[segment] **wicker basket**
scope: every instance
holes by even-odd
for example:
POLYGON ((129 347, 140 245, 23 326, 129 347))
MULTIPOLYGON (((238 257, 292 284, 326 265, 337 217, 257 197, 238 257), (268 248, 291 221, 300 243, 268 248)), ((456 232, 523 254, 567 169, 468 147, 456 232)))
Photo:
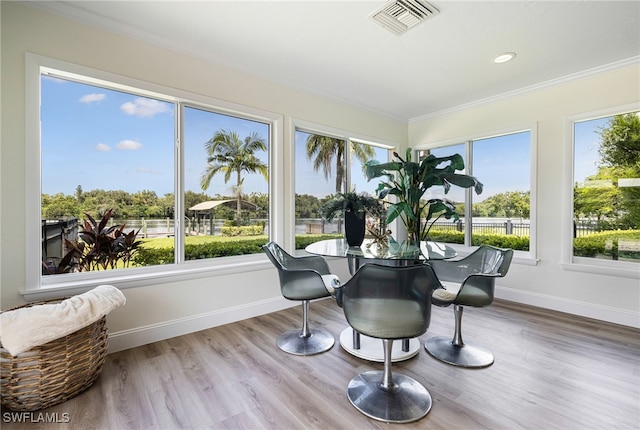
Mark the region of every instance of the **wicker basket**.
MULTIPOLYGON (((0 392, 2 405, 13 411, 33 411, 49 407, 63 402, 81 393, 91 386, 100 374, 106 358, 108 343, 106 324, 106 317, 102 317, 100 320, 71 334, 33 348, 14 357, 0 345, 0 392)), ((45 303, 59 302, 64 299, 54 299, 27 304, 21 307, 27 307, 45 303)))

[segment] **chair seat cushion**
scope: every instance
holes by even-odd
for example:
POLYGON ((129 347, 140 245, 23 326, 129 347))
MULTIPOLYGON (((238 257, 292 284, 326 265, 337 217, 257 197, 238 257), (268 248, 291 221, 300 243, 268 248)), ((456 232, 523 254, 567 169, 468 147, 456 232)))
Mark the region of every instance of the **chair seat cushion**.
POLYGON ((424 324, 424 319, 420 305, 413 300, 391 299, 361 298, 363 299, 351 299, 345 306, 350 308, 345 314, 349 315, 348 320, 352 328, 364 335, 376 338, 387 339, 399 339, 416 337, 424 334, 427 328, 424 324))
POLYGON ((453 291, 446 289, 437 289, 433 291, 432 297, 435 299, 446 302, 453 302, 457 296, 458 291, 453 291))
POLYGON ((439 288, 434 290, 432 294, 432 303, 439 306, 447 306, 452 303, 456 298, 460 289, 461 284, 454 282, 441 280, 440 283, 445 288, 439 288))
POLYGON ((441 281, 441 284, 447 289, 437 289, 432 292, 432 303, 438 306, 447 306, 453 303, 460 305, 466 306, 481 307, 486 306, 491 303, 492 299, 485 290, 482 289, 470 284, 466 284, 461 294, 459 294, 461 285, 453 282, 441 281))

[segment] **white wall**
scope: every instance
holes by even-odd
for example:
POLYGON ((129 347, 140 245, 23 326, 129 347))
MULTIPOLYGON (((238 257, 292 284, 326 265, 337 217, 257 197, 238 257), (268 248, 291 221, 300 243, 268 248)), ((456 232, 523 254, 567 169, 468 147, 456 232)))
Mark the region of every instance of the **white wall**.
MULTIPOLYGON (((25 176, 25 53, 29 52, 181 90, 260 109, 282 115, 286 129, 294 118, 386 141, 407 144, 407 124, 328 99, 283 87, 118 35, 90 27, 11 2, 1 2, 1 58, 2 110, 0 192, 0 302, 2 310, 25 303, 20 292, 25 288, 25 176)), ((253 266, 251 271, 180 282, 167 282, 124 290, 128 304, 111 313, 108 320, 113 350, 231 321, 297 304, 282 299, 275 270, 265 257, 264 263, 253 266)), ((281 130, 275 145, 284 145, 285 166, 291 160, 293 144, 289 130, 281 130)), ((280 213, 291 214, 293 198, 285 199, 280 213)), ((346 263, 338 260, 332 263, 338 273, 347 274, 346 263)), ((292 194, 290 172, 285 173, 284 191, 292 194)), ((286 215, 284 223, 288 232, 294 231, 291 217, 286 215)))
POLYGON ((639 326, 640 295, 640 281, 636 278, 569 271, 561 266, 563 225, 559 218, 563 215, 565 162, 565 147, 571 142, 567 137, 566 117, 583 113, 640 102, 640 67, 637 63, 594 75, 518 94, 488 103, 414 121, 409 124, 409 144, 413 146, 446 141, 459 137, 485 134, 490 135, 495 131, 537 123, 537 204, 538 228, 537 247, 539 263, 535 266, 513 265, 507 277, 502 280, 496 296, 523 302, 630 325, 639 326))

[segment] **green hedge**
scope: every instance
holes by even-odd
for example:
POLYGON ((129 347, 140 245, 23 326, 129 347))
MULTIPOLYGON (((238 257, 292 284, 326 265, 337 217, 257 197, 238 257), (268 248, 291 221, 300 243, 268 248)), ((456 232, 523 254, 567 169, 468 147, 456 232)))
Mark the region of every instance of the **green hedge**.
POLYGON ((148 266, 170 264, 174 262, 174 250, 173 246, 169 247, 155 248, 147 248, 143 246, 139 247, 137 252, 133 258, 133 266, 148 266))
POLYGON ((221 232, 222 236, 226 237, 249 236, 258 236, 263 235, 264 231, 264 225, 252 225, 248 226, 221 226, 221 232))
MULTIPOLYGON (((478 234, 474 233, 472 237, 472 245, 477 246, 485 244, 503 248, 508 248, 516 250, 529 251, 529 237, 527 236, 506 235, 496 234, 478 234)), ((441 242, 460 244, 464 244, 464 232, 450 231, 431 231, 429 234, 429 240, 441 242)))
MULTIPOLYGON (((185 245, 185 260, 191 260, 240 255, 262 253, 261 246, 268 242, 268 237, 264 235, 258 236, 212 237, 187 237, 185 245)), ((162 239, 147 239, 139 249, 133 261, 136 266, 148 266, 174 263, 174 252, 173 239, 168 240, 162 239)), ((307 245, 320 240, 344 237, 340 234, 317 234, 315 235, 302 235, 296 236, 296 249, 304 249, 307 245)))
POLYGON ((638 258, 638 252, 620 251, 618 248, 619 239, 625 239, 640 240, 640 230, 618 230, 614 231, 609 231, 591 234, 587 236, 579 237, 574 239, 574 256, 591 257, 605 256, 609 258, 617 259, 621 257, 625 258, 638 258))
MULTIPOLYGON (((197 237, 187 237, 185 245, 185 256, 186 260, 192 260, 239 255, 261 253, 262 251, 261 246, 267 243, 268 237, 264 235, 258 236, 220 237, 211 237, 207 238, 197 237)), ((145 240, 134 258, 134 264, 142 266, 147 266, 174 263, 174 247, 172 242, 168 242, 156 239, 145 240)))
MULTIPOLYGON (((264 235, 258 236, 214 237, 186 237, 185 254, 187 260, 201 259, 249 254, 262 253, 261 246, 267 243, 268 237, 264 235)), ((618 240, 622 238, 640 240, 640 230, 632 231, 613 231, 594 234, 574 239, 574 255, 588 257, 605 256, 616 259, 620 257, 638 258, 637 252, 628 252, 618 251, 618 240)), ((144 266, 169 264, 174 262, 173 239, 146 239, 134 259, 134 265, 144 266)), ((473 234, 473 245, 487 244, 499 247, 525 251, 529 250, 529 236, 478 234, 473 234)), ((429 239, 435 241, 460 244, 464 243, 464 233, 453 231, 431 231, 429 239)), ((304 249, 307 245, 324 239, 343 238, 342 234, 314 234, 310 235, 296 235, 295 242, 296 249, 304 249)))
POLYGON ((310 244, 316 242, 323 240, 330 239, 342 238, 345 236, 342 234, 307 234, 303 235, 296 235, 295 240, 295 249, 303 249, 310 244))

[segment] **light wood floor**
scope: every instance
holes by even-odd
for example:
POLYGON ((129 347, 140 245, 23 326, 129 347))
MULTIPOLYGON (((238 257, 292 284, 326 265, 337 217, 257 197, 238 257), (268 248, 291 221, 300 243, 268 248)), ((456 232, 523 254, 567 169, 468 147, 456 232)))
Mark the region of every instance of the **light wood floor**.
MULTIPOLYGON (((2 429, 258 429, 378 429, 382 428, 431 429, 640 429, 640 331, 504 302, 496 302, 489 308, 464 310, 463 327, 464 340, 482 343, 494 352, 497 361, 491 367, 477 370, 461 369, 438 362, 423 350, 414 358, 394 365, 394 370, 408 374, 425 385, 433 398, 433 408, 423 420, 405 425, 392 425, 369 419, 356 411, 346 398, 346 385, 355 374, 383 366, 350 356, 337 344, 328 352, 319 355, 302 357, 285 354, 276 347, 275 338, 280 332, 300 324, 301 306, 291 309, 171 339, 109 355, 101 376, 88 391, 67 402, 40 412, 59 419, 69 418, 69 424, 9 423, 3 410, 2 429)), ((337 337, 346 324, 341 309, 329 299, 311 303, 311 326, 327 328, 337 337)), ((453 309, 434 307, 430 330, 421 338, 422 344, 430 336, 452 334, 453 309)))

